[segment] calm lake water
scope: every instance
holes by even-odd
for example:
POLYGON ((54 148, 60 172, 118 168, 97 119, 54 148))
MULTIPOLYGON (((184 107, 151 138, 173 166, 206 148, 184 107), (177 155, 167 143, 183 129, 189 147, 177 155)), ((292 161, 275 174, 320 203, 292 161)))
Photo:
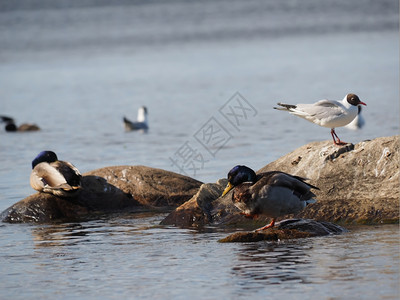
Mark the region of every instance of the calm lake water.
MULTIPOLYGON (((355 142, 399 133, 399 71, 398 0, 320 1, 316 0, 294 1, 114 1, 112 6, 106 1, 20 1, 2 0, 0 6, 0 114, 14 117, 18 123, 36 123, 42 128, 41 132, 9 134, 0 128, 0 211, 33 193, 29 181, 32 159, 43 149, 53 149, 61 159, 73 162, 83 172, 112 165, 147 165, 186 174, 204 182, 213 182, 225 176, 231 167, 240 163, 258 169, 307 142, 330 139, 330 131, 271 108, 279 101, 291 103, 310 102, 325 98, 342 99, 348 92, 356 93, 368 105, 362 112, 367 124, 362 130, 336 129, 342 140, 355 142), (146 133, 124 131, 121 117, 136 118, 137 110, 142 104, 148 106, 150 130, 146 133), (174 163, 185 146, 199 159, 190 164, 174 163), (221 130, 214 140, 204 135, 210 127, 221 130), (228 110, 239 105, 246 109, 235 117, 228 110)), ((111 298, 206 299, 264 297, 331 299, 397 299, 399 295, 399 225, 356 227, 344 235, 277 243, 221 244, 217 240, 230 233, 212 227, 200 230, 157 226, 166 214, 131 214, 78 223, 45 225, 17 224, 0 224, 0 282, 1 298, 111 298)))

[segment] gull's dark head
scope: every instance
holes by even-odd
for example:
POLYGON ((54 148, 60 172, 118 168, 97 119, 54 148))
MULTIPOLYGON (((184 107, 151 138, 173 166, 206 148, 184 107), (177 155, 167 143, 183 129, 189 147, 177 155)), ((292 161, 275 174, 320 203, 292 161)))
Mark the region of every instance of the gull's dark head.
POLYGON ((360 101, 359 97, 357 95, 353 94, 347 94, 347 102, 352 105, 357 106, 361 104, 361 105, 365 105, 366 107, 366 104, 364 102, 360 101))

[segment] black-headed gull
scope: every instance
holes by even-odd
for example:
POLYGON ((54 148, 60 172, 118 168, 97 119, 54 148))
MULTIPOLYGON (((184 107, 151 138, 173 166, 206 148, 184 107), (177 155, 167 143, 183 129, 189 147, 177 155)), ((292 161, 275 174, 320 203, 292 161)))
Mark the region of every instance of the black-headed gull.
POLYGON ((358 114, 358 105, 367 105, 360 100, 358 96, 354 94, 347 94, 342 101, 326 100, 321 100, 312 104, 301 104, 291 105, 289 104, 277 103, 280 107, 274 107, 275 109, 287 111, 292 114, 298 116, 323 127, 331 128, 331 134, 335 145, 343 145, 347 143, 342 142, 335 132, 335 128, 345 126, 354 120, 358 114))
POLYGON ((148 125, 148 116, 147 118, 148 113, 147 108, 144 106, 143 106, 138 109, 138 114, 136 123, 129 120, 125 117, 123 117, 123 119, 126 131, 137 130, 141 130, 139 129, 146 130, 149 128, 148 125))

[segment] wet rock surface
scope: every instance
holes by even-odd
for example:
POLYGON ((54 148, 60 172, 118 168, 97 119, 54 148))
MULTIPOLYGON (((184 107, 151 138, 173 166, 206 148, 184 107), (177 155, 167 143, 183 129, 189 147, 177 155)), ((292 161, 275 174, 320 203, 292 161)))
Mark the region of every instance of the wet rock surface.
POLYGON ((243 231, 234 233, 218 241, 223 243, 242 242, 274 241, 293 239, 322 236, 333 234, 340 234, 348 231, 345 228, 328 222, 319 222, 307 219, 287 219, 275 224, 275 227, 262 231, 243 232, 243 231))
POLYGON ((103 168, 85 173, 82 179, 82 189, 76 197, 68 198, 63 198, 44 193, 36 193, 16 203, 0 214, 1 220, 5 222, 46 222, 67 220, 69 221, 95 214, 162 209, 173 209, 191 198, 199 189, 201 182, 185 176, 164 170, 140 166, 116 166, 103 168))

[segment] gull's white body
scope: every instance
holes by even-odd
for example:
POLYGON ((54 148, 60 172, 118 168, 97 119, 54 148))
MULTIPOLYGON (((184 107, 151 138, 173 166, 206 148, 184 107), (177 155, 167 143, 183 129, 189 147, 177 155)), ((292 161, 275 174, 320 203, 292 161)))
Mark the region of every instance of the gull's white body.
POLYGON ((346 125, 353 121, 358 114, 358 110, 357 106, 352 105, 347 102, 347 96, 341 101, 325 100, 321 100, 313 104, 297 104, 295 109, 289 109, 289 113, 298 116, 316 124, 323 127, 332 128, 341 127, 346 125))

